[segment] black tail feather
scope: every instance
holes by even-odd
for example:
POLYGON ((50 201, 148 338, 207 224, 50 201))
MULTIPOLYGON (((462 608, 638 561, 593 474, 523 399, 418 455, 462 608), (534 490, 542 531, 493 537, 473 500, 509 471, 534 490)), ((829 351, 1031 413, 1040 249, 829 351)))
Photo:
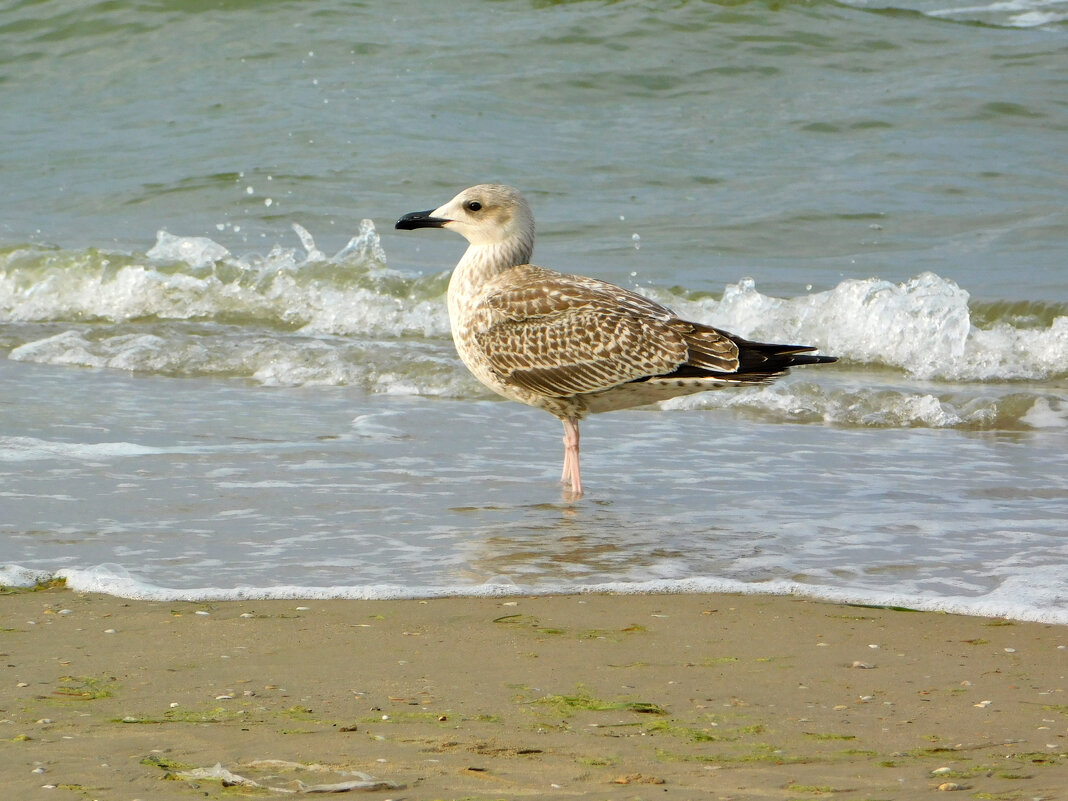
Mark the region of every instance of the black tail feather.
POLYGON ((731 337, 738 347, 738 370, 731 372, 718 371, 687 364, 682 365, 673 372, 657 377, 673 379, 694 378, 717 378, 744 383, 758 383, 770 380, 785 373, 792 367, 837 362, 837 357, 814 354, 816 347, 752 342, 732 335, 731 337))
POLYGON ((813 354, 816 347, 752 342, 735 337, 735 341, 739 349, 739 367, 735 375, 741 381, 763 381, 785 373, 790 367, 817 364, 831 363, 838 361, 836 357, 813 354))

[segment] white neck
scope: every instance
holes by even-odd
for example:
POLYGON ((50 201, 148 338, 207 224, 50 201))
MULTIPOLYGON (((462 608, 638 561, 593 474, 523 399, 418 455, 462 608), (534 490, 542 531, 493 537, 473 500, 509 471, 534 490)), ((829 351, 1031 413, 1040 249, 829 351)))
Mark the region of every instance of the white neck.
POLYGON ((521 239, 512 239, 504 242, 482 245, 470 245, 454 269, 450 281, 448 290, 450 313, 454 312, 454 304, 463 304, 477 301, 481 294, 481 287, 494 278, 512 267, 529 263, 532 252, 532 243, 521 239))

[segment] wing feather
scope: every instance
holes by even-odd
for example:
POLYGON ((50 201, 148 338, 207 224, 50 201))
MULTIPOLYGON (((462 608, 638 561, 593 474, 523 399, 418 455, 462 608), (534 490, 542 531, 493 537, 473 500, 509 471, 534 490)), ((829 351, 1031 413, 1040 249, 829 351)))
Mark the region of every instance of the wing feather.
POLYGON ((673 372, 688 362, 699 368, 729 372, 737 369, 737 347, 726 335, 712 328, 679 320, 670 310, 649 299, 607 283, 528 266, 514 268, 500 277, 478 306, 473 335, 490 366, 504 382, 540 394, 555 397, 600 392, 624 383, 673 372))

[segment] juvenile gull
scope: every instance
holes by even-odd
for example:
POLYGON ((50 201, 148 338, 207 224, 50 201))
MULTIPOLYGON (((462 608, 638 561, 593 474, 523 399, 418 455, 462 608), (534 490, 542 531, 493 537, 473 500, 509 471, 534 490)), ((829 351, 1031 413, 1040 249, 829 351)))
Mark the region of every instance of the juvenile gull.
POLYGON ((762 383, 786 373, 790 366, 834 362, 836 358, 810 354, 814 347, 756 343, 707 325, 681 320, 669 309, 629 290, 592 278, 564 274, 529 264, 535 241, 535 225, 530 206, 514 187, 485 183, 465 190, 437 209, 406 214, 397 221, 396 229, 446 228, 462 235, 470 245, 452 272, 446 296, 452 336, 460 358, 477 379, 500 395, 550 412, 563 422, 565 454, 561 479, 577 497, 583 494, 579 465, 579 421, 587 414, 623 409, 729 385, 762 383))

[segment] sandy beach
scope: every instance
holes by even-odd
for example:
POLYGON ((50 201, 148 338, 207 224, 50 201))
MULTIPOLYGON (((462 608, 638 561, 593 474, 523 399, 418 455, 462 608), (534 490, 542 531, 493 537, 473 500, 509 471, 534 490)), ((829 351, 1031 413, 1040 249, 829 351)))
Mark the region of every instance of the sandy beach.
POLYGON ((345 791, 392 799, 496 799, 570 797, 598 799, 914 799, 943 791, 981 799, 1068 799, 1068 628, 1049 625, 822 603, 782 596, 581 596, 389 601, 141 602, 55 589, 11 592, 0 598, 3 676, 0 703, 0 769, 7 799, 94 799, 113 801, 273 796, 292 790, 345 791))

